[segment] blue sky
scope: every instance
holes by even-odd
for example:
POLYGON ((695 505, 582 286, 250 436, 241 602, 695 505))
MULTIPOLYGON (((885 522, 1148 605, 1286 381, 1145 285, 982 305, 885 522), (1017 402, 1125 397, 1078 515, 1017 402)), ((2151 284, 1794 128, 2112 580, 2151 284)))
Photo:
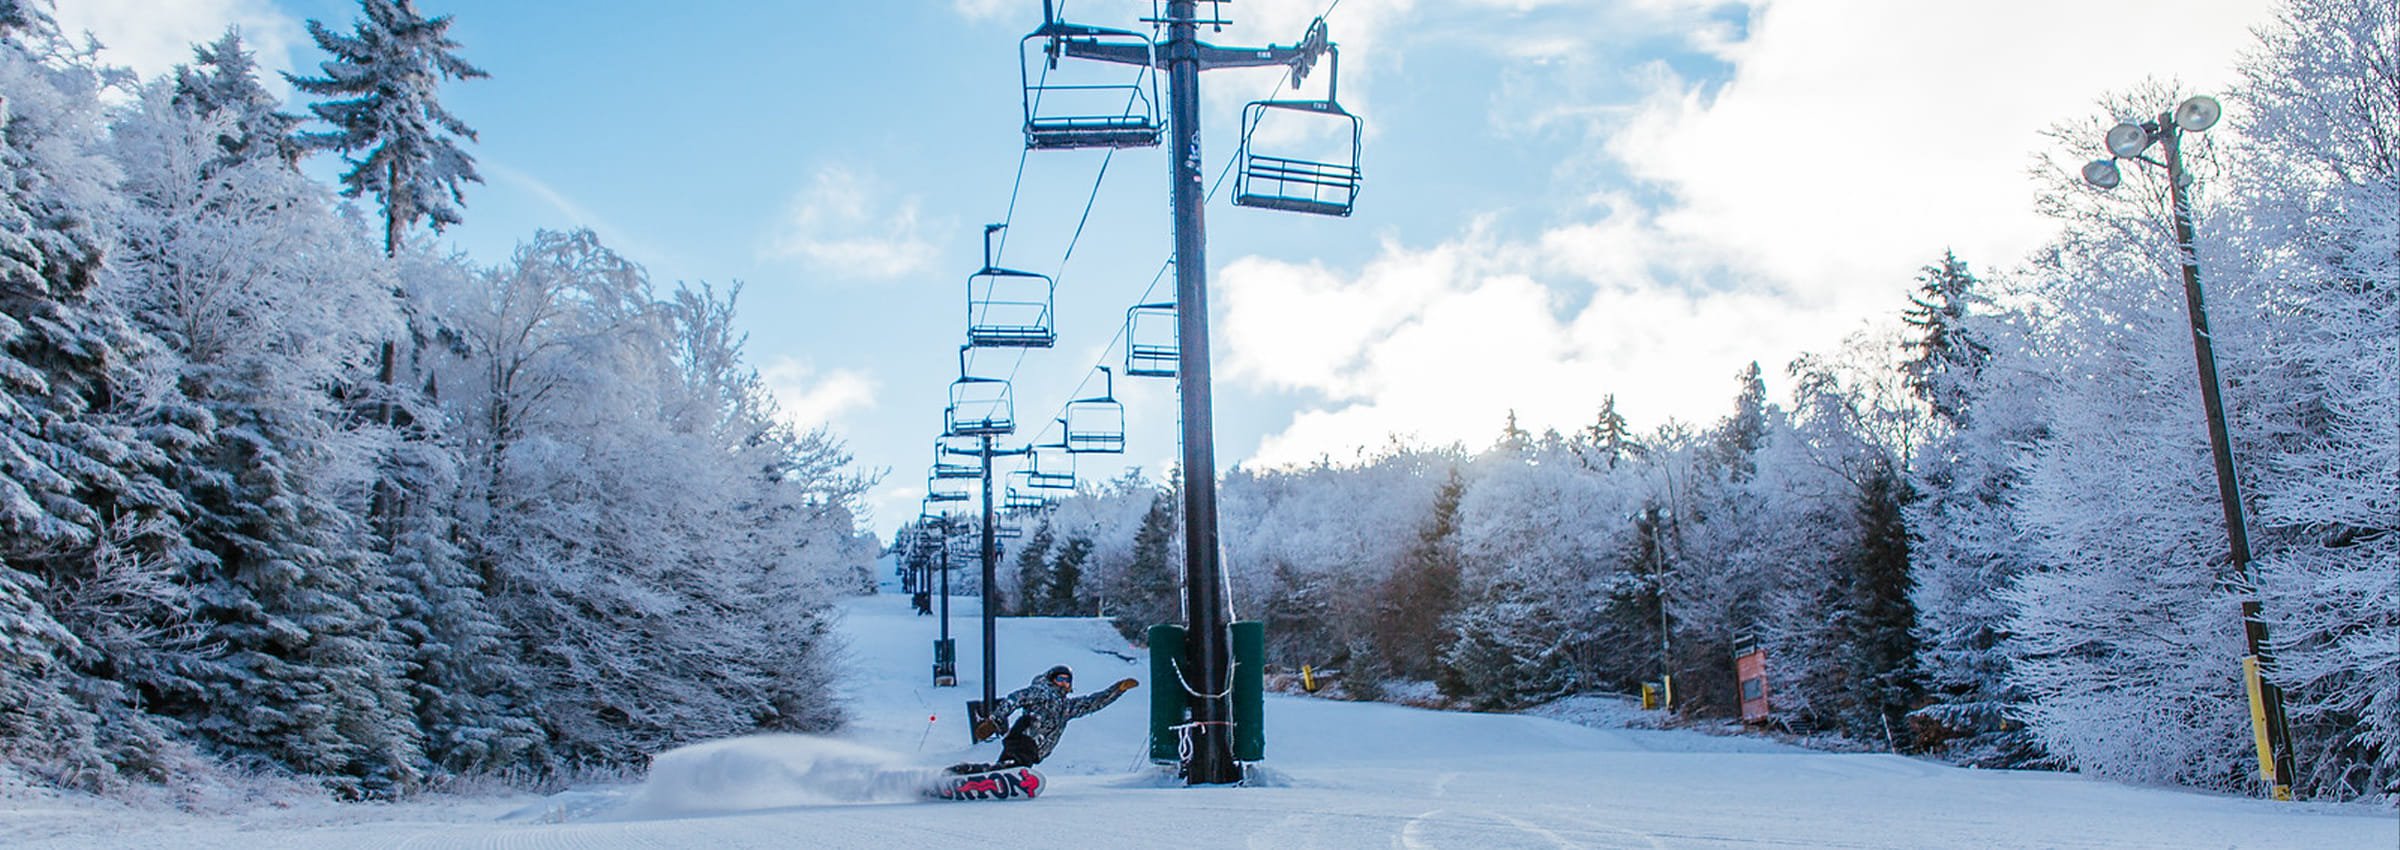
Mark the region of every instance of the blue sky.
MULTIPOLYGON (((1340 0, 1328 23, 1342 49, 1341 102, 1366 119, 1365 186, 1353 218, 1333 219, 1213 205, 1208 214, 1218 456, 1225 465, 1341 460, 1391 438, 1484 445, 1511 409, 1530 427, 1580 428, 1610 392, 1636 427, 1713 421, 1730 408, 1736 370, 1756 359, 1778 393, 1782 363, 1900 311, 1916 270, 1953 248, 1979 270, 2005 274, 2043 239, 2027 170, 2046 126, 2089 117, 2098 98, 2152 76, 2217 91, 2268 11, 2265 0, 1983 3, 1838 0, 1340 0)), ((556 3, 418 0, 424 12, 453 15, 462 54, 493 77, 448 86, 444 101, 481 134, 471 146, 487 184, 468 188, 465 223, 439 238, 489 264, 539 228, 591 227, 666 286, 740 283, 750 353, 797 421, 830 423, 867 467, 890 470, 869 504, 882 532, 915 515, 963 332, 965 277, 979 266, 983 223, 1012 221, 1002 265, 1059 276, 1059 346, 999 362, 1017 376, 1018 419, 1044 423, 1112 353, 1105 349, 1170 252, 1161 151, 1021 153, 1018 40, 1040 22, 1039 1, 556 3), (1092 210, 1070 258, 1065 252, 1089 199, 1092 210)), ((338 0, 72 0, 58 17, 110 45, 110 58, 150 76, 189 56, 186 46, 239 24, 271 68, 311 71, 320 59, 300 21, 350 27, 356 5, 338 0)), ((1172 381, 1119 378, 1131 443, 1123 459, 1085 456, 1079 474, 1100 479, 1136 464, 1157 475, 1177 456, 1172 381)), ((1212 178, 1234 152, 1240 104, 1278 91, 1272 71, 1224 71, 1205 76, 1204 155, 1212 178)), ((1293 41, 1327 0, 1247 0, 1224 7, 1236 25, 1203 37, 1228 46, 1293 41)), ((1148 0, 1074 0, 1065 15, 1076 22, 1139 28, 1148 0)))

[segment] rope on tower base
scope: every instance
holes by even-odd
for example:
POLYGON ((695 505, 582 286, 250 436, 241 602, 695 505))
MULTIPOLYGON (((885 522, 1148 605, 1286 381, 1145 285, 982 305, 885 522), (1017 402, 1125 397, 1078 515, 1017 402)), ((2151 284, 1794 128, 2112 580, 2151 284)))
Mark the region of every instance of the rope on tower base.
POLYGON ((1193 750, 1192 729, 1202 726, 1221 726, 1231 728, 1234 724, 1230 721, 1192 721, 1169 727, 1178 735, 1178 748, 1179 764, 1189 765, 1192 760, 1193 750))

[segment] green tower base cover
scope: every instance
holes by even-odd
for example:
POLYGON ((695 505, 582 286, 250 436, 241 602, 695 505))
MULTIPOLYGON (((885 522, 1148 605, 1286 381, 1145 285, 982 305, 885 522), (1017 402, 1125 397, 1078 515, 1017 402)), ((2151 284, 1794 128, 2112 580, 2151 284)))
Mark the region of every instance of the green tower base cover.
POLYGON ((1234 662, 1232 677, 1232 709, 1234 725, 1234 756, 1237 761, 1255 762, 1263 759, 1265 738, 1263 719, 1264 623, 1257 621, 1236 621, 1231 626, 1231 640, 1234 662))
POLYGON ((1186 696, 1178 669, 1185 649, 1186 631, 1181 625, 1159 624, 1147 629, 1150 658, 1151 711, 1150 756, 1155 763, 1180 764, 1179 737, 1174 728, 1188 720, 1186 696))

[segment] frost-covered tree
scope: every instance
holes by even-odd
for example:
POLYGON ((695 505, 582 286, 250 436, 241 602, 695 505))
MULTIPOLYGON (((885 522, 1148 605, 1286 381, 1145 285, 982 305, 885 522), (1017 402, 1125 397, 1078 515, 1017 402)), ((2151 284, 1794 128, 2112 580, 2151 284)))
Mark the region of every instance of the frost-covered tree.
POLYGON ((471 158, 458 146, 458 138, 474 141, 475 132, 441 105, 436 88, 441 80, 469 80, 489 75, 455 55, 459 44, 447 37, 450 16, 422 17, 410 0, 360 0, 364 17, 345 35, 313 19, 306 23, 312 39, 334 58, 319 64, 323 77, 286 76, 301 92, 331 98, 310 105, 310 112, 334 129, 301 134, 300 139, 308 148, 338 151, 352 167, 341 177, 345 197, 373 196, 384 210, 386 254, 398 254, 406 228, 427 220, 437 230, 462 220, 455 204, 463 204, 462 183, 481 181, 471 158))
MULTIPOLYGON (((2038 355, 2059 384, 2047 397, 2047 427, 2030 451, 2016 505, 2035 566, 2018 576, 2009 594, 2010 676, 2032 698, 2023 715, 2046 750, 2074 768, 2111 778, 2231 789, 2247 786, 2256 770, 2238 660, 2243 654, 2237 578, 2231 565, 2198 386, 2178 254, 2167 215, 2165 178, 2153 169, 2128 170, 2125 186, 2105 195, 2080 186, 2074 172, 2112 115, 2139 115, 2176 101, 2179 92, 2152 84, 2108 102, 2098 116, 2053 130, 2058 145, 2039 173, 2052 182, 2041 201, 2063 232, 2039 257, 2026 285, 2052 308, 2038 355)), ((2201 268, 2234 269, 2242 265, 2224 236, 2231 229, 2205 136, 2187 136, 2186 160, 2203 174, 2192 187, 2201 268)), ((2212 311, 2213 345, 2227 386, 2240 386, 2259 376, 2253 323, 2241 310, 2212 311)), ((2258 469, 2255 392, 2226 394, 2237 469, 2258 469)), ((2210 276, 2213 305, 2257 303, 2240 274, 2210 276)))
MULTIPOLYGON (((397 324, 382 262, 334 212, 329 194, 288 167, 269 146, 247 161, 231 156, 222 141, 237 134, 238 109, 177 97, 179 86, 160 82, 114 130, 127 201, 116 273, 138 319, 180 356, 177 383, 184 394, 208 410, 214 426, 175 480, 194 510, 190 536, 211 562, 196 573, 200 617, 222 656, 157 683, 162 707, 183 716, 221 747, 319 776, 345 795, 404 793, 419 780, 419 736, 403 681, 399 637, 386 628, 399 604, 351 496, 363 492, 370 435, 344 429, 329 391, 357 369, 364 344, 397 324)), ((183 81, 214 79, 188 69, 183 81)))
POLYGON ((731 327, 733 299, 687 288, 671 301, 657 300, 645 272, 584 232, 539 234, 504 265, 446 294, 443 311, 460 336, 461 352, 443 371, 471 471, 464 510, 472 558, 511 637, 552 752, 566 763, 624 764, 682 742, 761 729, 827 729, 840 715, 826 692, 835 648, 823 608, 836 594, 856 592, 874 556, 874 544, 855 533, 853 504, 866 482, 844 474, 849 457, 823 430, 798 433, 782 422, 754 372, 740 366, 740 337, 731 327))
POLYGON ((222 115, 229 125, 221 130, 216 140, 224 162, 235 163, 270 157, 294 168, 304 151, 295 133, 301 119, 282 111, 282 103, 259 82, 255 59, 244 43, 237 28, 228 30, 218 41, 194 47, 195 62, 177 67, 173 73, 173 104, 196 116, 222 115))
POLYGON ((1972 380, 1990 354, 1980 341, 1960 329, 1979 282, 1954 252, 1946 252, 1941 262, 1921 270, 1918 291, 1910 295, 1910 307, 1902 319, 1917 335, 1904 343, 1911 356, 1899 365, 1910 390, 1938 416, 1954 427, 1967 419, 1967 397, 1963 385, 1972 380))
POLYGON ((1909 531, 1920 666, 1930 702, 1912 715, 1923 743, 1960 762, 1988 767, 2015 767, 2041 763, 2045 755, 2018 715, 2030 697, 2010 679, 2009 620, 2015 612, 2006 592, 2034 563, 2014 508, 2029 450, 2046 436, 2044 400, 2058 381, 2034 357, 2038 343, 2024 313, 1999 310, 1969 289, 1965 308, 1948 330, 1950 338, 1970 337, 1988 356, 1973 373, 1956 376, 1955 388, 1965 397, 1957 409, 1976 412, 1930 442, 1914 459, 1910 476, 1921 497, 1903 508, 1909 531))
POLYGON ((119 787, 127 777, 156 780, 179 768, 164 727, 136 709, 138 696, 124 685, 187 654, 161 651, 187 599, 177 579, 181 570, 201 559, 176 533, 186 507, 162 478, 207 425, 204 414, 183 403, 165 379, 156 343, 128 323, 100 286, 116 236, 115 168, 104 156, 98 97, 102 75, 60 35, 54 22, 38 7, 14 4, 0 24, 0 254, 0 631, 6 671, 0 674, 0 758, 44 781, 95 790, 119 787))
POLYGON ((2274 457, 2250 464, 2258 523, 2268 531, 2257 548, 2256 580, 2275 639, 2273 676, 2283 685, 2293 714, 2302 791, 2329 796, 2400 795, 2400 373, 2400 204, 2400 12, 2377 0, 2294 0, 2261 32, 2262 46, 2246 61, 2229 110, 2256 173, 2243 182, 2244 249, 2257 262, 2256 310, 2265 326, 2261 356, 2274 380, 2248 380, 2242 388, 2268 396, 2258 417, 2273 428, 2274 457))

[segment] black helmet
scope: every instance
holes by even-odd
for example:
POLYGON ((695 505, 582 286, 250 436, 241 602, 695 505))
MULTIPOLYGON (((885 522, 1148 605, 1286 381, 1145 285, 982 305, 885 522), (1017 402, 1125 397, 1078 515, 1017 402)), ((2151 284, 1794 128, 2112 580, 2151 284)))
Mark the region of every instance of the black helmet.
POLYGON ((1062 679, 1070 683, 1073 679, 1073 672, 1067 665, 1056 665, 1044 672, 1040 680, 1044 682, 1055 683, 1062 679))

